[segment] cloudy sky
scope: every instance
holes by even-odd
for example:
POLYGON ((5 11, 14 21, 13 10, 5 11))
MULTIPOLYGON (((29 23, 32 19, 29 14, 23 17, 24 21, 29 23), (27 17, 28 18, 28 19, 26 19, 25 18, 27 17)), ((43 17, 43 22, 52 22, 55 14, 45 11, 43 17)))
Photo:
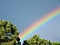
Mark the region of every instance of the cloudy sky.
MULTIPOLYGON (((59 0, 0 0, 0 20, 6 20, 11 22, 15 25, 17 26, 19 33, 23 33, 23 31, 35 22, 42 17, 46 15, 44 14, 47 14, 49 12, 53 11, 53 10, 58 8, 60 4, 59 0)), ((35 34, 40 34, 41 37, 52 41, 60 41, 60 15, 56 17, 55 18, 48 22, 40 28, 39 28, 28 37, 26 37, 26 39, 30 37, 35 34)))

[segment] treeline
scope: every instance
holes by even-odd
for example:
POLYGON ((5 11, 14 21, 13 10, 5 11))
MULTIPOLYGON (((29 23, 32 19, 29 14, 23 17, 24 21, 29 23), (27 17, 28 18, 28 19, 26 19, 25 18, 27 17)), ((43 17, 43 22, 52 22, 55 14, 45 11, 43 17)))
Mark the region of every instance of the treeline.
POLYGON ((34 35, 33 37, 29 39, 24 41, 23 44, 24 45, 60 45, 60 43, 58 42, 52 42, 49 40, 41 39, 39 35, 34 35))

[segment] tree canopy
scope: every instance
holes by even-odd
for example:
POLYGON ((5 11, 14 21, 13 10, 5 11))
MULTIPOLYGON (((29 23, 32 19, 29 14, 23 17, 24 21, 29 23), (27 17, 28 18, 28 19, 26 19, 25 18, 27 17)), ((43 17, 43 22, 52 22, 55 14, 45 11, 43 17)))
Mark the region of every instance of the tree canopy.
POLYGON ((25 40, 24 44, 28 45, 26 44, 31 45, 60 45, 60 43, 56 42, 52 42, 49 40, 41 39, 39 35, 34 35, 34 36, 27 40, 25 40))
POLYGON ((10 22, 8 22, 4 20, 0 20, 0 45, 7 42, 16 42, 16 41, 18 38, 19 33, 15 25, 14 25, 10 22))

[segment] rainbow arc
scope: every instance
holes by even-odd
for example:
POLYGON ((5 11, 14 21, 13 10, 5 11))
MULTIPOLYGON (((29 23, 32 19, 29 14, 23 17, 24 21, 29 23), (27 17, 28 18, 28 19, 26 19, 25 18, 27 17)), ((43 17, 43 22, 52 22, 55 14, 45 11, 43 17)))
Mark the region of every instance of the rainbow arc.
POLYGON ((19 36, 21 39, 22 42, 25 38, 26 37, 28 37, 26 36, 30 34, 34 31, 38 29, 37 28, 41 27, 43 25, 50 20, 51 20, 57 16, 60 15, 60 8, 56 9, 54 11, 50 12, 40 19, 34 23, 24 30, 22 34, 19 35, 19 36))

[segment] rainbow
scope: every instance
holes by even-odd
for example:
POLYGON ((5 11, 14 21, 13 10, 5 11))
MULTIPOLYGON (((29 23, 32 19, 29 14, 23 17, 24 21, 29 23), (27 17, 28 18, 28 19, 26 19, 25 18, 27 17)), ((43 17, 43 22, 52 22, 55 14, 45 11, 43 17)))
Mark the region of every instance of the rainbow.
POLYGON ((37 28, 41 27, 43 25, 50 20, 56 17, 56 16, 60 15, 60 8, 56 9, 54 11, 50 12, 40 19, 34 23, 24 30, 22 34, 19 35, 20 39, 21 37, 21 43, 25 38, 26 37, 34 31, 38 29, 37 28))

